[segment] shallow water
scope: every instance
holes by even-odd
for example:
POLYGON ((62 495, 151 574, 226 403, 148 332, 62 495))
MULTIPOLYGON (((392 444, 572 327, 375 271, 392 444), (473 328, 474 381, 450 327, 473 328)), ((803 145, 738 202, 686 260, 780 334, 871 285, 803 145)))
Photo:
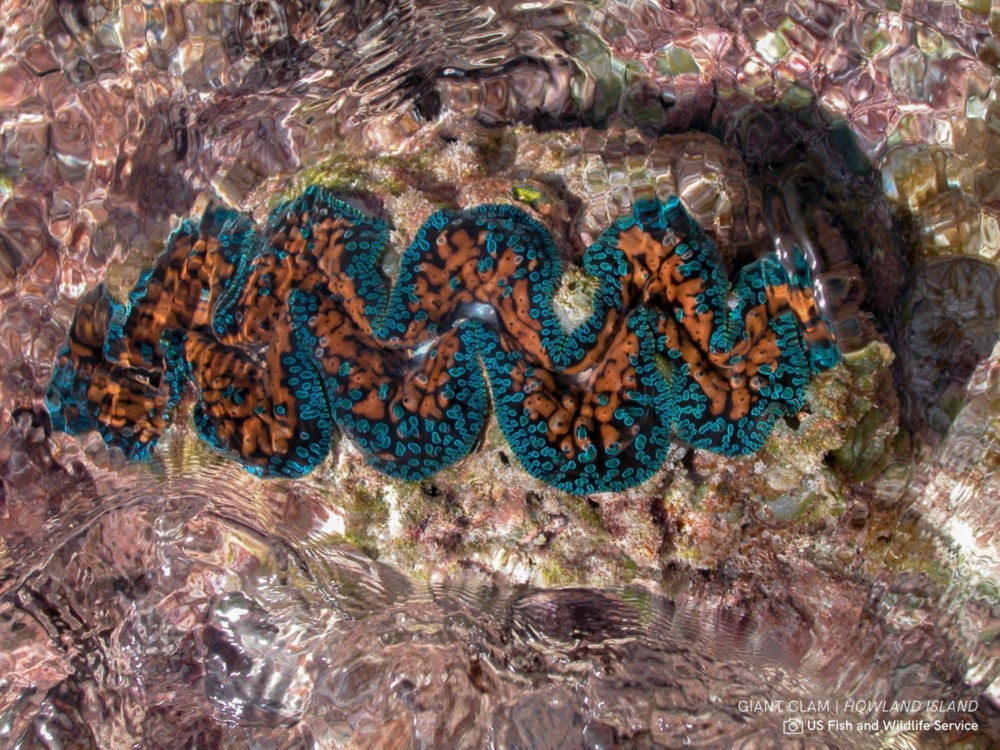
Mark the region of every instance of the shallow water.
MULTIPOLYGON (((0 3, 5 20, 0 54, 0 745, 15 747, 643 748, 648 747, 991 747, 1000 742, 1000 491, 997 487, 997 259, 1000 223, 1000 16, 981 3, 728 3, 119 3, 97 2, 0 3), (185 422, 173 426, 150 462, 129 462, 94 436, 53 433, 42 396, 76 303, 101 281, 120 299, 155 257, 178 220, 219 201, 263 217, 276 200, 322 182, 390 223, 400 248, 435 207, 518 201, 545 221, 570 268, 598 233, 642 196, 678 194, 735 268, 768 251, 799 245, 819 271, 818 288, 848 361, 814 385, 804 412, 788 417, 759 456, 729 460, 676 445, 659 475, 635 490, 576 500, 536 482, 518 467, 492 426, 480 452, 425 484, 397 483, 374 474, 345 440, 315 474, 297 481, 260 480, 200 445, 185 422)), ((559 293, 566 322, 580 320, 590 281, 573 273, 559 293)))

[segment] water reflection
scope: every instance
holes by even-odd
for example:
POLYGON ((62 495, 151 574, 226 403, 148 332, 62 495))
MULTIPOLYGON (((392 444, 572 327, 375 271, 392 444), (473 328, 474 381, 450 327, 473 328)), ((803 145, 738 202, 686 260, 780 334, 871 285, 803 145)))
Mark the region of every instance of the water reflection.
MULTIPOLYGON (((211 475, 196 471, 184 479, 135 477, 128 490, 116 490, 57 547, 34 553, 34 570, 8 585, 0 627, 5 645, 7 705, 0 727, 11 746, 113 746, 125 735, 148 747, 207 746, 333 746, 349 739, 366 747, 675 747, 779 746, 787 711, 763 711, 756 702, 834 701, 863 696, 884 700, 972 700, 977 694, 936 670, 942 635, 933 628, 900 629, 899 614, 929 604, 917 576, 898 576, 877 585, 859 612, 853 583, 833 580, 818 570, 782 596, 737 597, 724 572, 706 575, 671 597, 651 582, 606 591, 575 588, 543 590, 508 585, 475 570, 431 583, 415 582, 348 545, 318 538, 326 510, 298 508, 290 524, 271 515, 271 529, 250 520, 241 481, 221 488, 211 475), (806 597, 825 603, 818 613, 806 597), (856 608, 844 619, 840 607, 856 608)), ((825 741, 855 747, 882 746, 879 736, 829 730, 825 741)), ((850 720, 906 718, 906 713, 851 710, 850 720)), ((897 740, 920 744, 929 734, 903 732, 897 740)), ((828 723, 838 709, 816 713, 828 723)))
MULTIPOLYGON (((998 568, 996 255, 999 249, 995 19, 982 3, 912 3, 897 11, 867 2, 662 3, 360 2, 7 2, 0 54, 0 744, 15 747, 787 747, 786 719, 821 717, 799 746, 989 747, 1000 740, 997 632, 998 568), (309 483, 261 482, 196 448, 188 426, 179 425, 150 464, 129 464, 97 439, 52 436, 40 397, 77 300, 103 280, 115 292, 130 288, 177 221, 213 199, 252 209, 320 180, 388 219, 401 240, 436 206, 519 199, 551 225, 570 266, 595 232, 646 194, 678 193, 737 266, 768 250, 798 244, 821 271, 821 287, 849 360, 777 434, 772 449, 740 464, 676 447, 663 474, 638 492, 577 502, 532 484, 492 437, 462 470, 417 487, 377 482, 349 449, 309 483), (921 701, 920 717, 977 720, 979 730, 830 725, 829 710, 808 711, 808 700, 838 700, 839 718, 853 722, 911 717, 905 710, 878 712, 877 701, 921 701), (967 701, 948 713, 927 708, 931 700, 967 701)), ((586 306, 587 280, 577 276, 561 292, 568 320, 586 306)))

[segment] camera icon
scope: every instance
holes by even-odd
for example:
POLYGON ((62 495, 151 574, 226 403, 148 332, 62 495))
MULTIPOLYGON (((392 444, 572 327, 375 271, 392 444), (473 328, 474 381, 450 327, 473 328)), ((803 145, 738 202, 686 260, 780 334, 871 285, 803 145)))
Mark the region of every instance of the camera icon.
POLYGON ((784 735, 803 735, 804 731, 804 726, 801 718, 791 718, 783 721, 782 729, 784 735))

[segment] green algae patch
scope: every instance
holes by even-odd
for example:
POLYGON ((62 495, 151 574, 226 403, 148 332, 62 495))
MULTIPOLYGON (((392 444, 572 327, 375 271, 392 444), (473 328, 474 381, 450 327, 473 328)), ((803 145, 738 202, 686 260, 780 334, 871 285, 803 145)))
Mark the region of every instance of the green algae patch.
POLYGON ((536 209, 540 203, 547 202, 543 193, 539 189, 525 185, 515 185, 512 190, 513 198, 517 201, 524 203, 536 209))
POLYGON ((350 504, 347 508, 344 538, 370 554, 374 552, 373 559, 377 559, 380 546, 380 538, 379 529, 384 528, 389 519, 389 508, 384 493, 359 485, 350 496, 350 504))
POLYGON ((325 188, 336 194, 373 194, 398 195, 407 190, 408 184, 398 175, 421 167, 415 161, 420 161, 418 157, 402 159, 387 156, 359 159, 348 154, 339 154, 324 162, 304 170, 292 185, 276 194, 275 205, 299 195, 306 186, 317 185, 325 188))
POLYGON ((539 576, 543 585, 547 587, 563 587, 572 585, 578 582, 578 578, 573 572, 566 570, 564 566, 556 559, 548 558, 542 564, 539 569, 539 576))
POLYGON ((851 376, 843 403, 843 420, 847 426, 841 446, 831 452, 837 467, 855 481, 870 479, 886 467, 895 453, 897 435, 899 431, 899 403, 892 383, 891 366, 895 356, 886 344, 872 343, 862 350, 845 358, 846 368, 851 376))

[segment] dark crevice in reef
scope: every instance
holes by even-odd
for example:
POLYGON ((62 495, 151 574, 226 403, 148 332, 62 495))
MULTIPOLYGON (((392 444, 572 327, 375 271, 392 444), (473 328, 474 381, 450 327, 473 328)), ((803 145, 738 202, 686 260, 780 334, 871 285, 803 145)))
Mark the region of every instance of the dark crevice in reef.
POLYGON ((902 324, 897 337, 900 354, 898 381, 902 395, 902 416, 912 431, 921 431, 931 442, 947 433, 965 401, 966 386, 978 366, 990 356, 1000 336, 1000 272, 988 262, 970 256, 953 256, 928 260, 922 264, 914 275, 904 294, 901 315, 902 324))

